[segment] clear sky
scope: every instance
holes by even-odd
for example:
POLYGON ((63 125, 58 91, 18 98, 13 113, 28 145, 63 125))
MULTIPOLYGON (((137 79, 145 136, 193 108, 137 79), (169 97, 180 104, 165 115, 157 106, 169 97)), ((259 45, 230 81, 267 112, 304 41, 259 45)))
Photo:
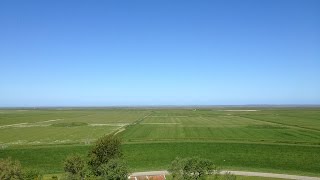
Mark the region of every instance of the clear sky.
POLYGON ((0 0, 0 106, 99 106, 122 105, 216 105, 267 104, 320 104, 320 0, 315 0, 223 0, 219 1, 211 0, 114 0, 109 1, 99 0, 87 1, 73 0, 29 1, 0 0))

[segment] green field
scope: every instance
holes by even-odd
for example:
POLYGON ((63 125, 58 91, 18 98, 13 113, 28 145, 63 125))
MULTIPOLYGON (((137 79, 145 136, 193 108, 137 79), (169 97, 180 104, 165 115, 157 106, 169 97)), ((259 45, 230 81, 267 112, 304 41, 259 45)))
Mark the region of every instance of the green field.
POLYGON ((320 108, 269 108, 245 107, 225 108, 170 108, 134 108, 117 108, 83 109, 79 108, 47 109, 0 109, 0 158, 10 156, 21 161, 25 167, 36 168, 40 169, 46 173, 57 173, 62 172, 62 161, 68 154, 77 153, 85 156, 93 141, 105 134, 114 133, 123 139, 124 156, 130 166, 132 171, 157 170, 167 169, 171 161, 177 156, 183 157, 198 156, 211 159, 218 165, 225 169, 258 171, 313 175, 320 176, 320 108))

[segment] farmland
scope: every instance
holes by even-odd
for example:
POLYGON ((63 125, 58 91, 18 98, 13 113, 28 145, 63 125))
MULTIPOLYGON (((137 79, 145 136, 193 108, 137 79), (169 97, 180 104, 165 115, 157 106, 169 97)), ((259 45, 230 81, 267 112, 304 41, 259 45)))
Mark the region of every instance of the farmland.
POLYGON ((246 170, 272 172, 281 172, 295 174, 306 174, 320 176, 320 108, 283 108, 231 107, 218 108, 99 108, 85 108, 37 109, 0 109, 0 158, 10 156, 21 161, 23 165, 27 167, 40 169, 46 173, 58 173, 62 171, 62 161, 68 154, 75 153, 83 154, 84 158, 94 140, 106 134, 114 133, 123 139, 124 156, 133 171, 166 169, 172 160, 177 156, 183 157, 198 156, 210 159, 223 168, 235 170, 246 170))

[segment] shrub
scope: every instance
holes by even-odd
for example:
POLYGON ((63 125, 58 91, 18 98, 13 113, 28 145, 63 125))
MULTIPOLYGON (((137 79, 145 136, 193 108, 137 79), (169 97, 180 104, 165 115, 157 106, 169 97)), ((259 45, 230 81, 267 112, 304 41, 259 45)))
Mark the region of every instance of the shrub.
POLYGON ((89 159, 88 164, 94 174, 98 176, 102 174, 99 172, 100 166, 104 164, 107 164, 111 159, 115 159, 120 157, 122 156, 121 149, 121 140, 118 138, 112 135, 108 135, 99 139, 89 153, 89 159))
POLYGON ((171 167, 169 170, 171 172, 173 179, 181 179, 188 180, 199 179, 203 179, 208 175, 213 175, 218 174, 218 170, 217 169, 214 165, 212 161, 206 159, 202 159, 197 157, 193 157, 191 158, 187 158, 183 159, 177 158, 172 162, 171 167))
POLYGON ((23 173, 23 179, 26 180, 41 180, 43 179, 43 175, 40 171, 33 169, 27 169, 29 170, 25 170, 23 173))
POLYGON ((102 179, 123 180, 127 180, 128 178, 129 173, 128 170, 126 163, 122 160, 118 159, 112 159, 106 164, 102 164, 104 165, 100 166, 99 171, 101 174, 102 179))
POLYGON ((80 157, 82 156, 76 155, 71 155, 66 158, 64 162, 64 170, 67 174, 68 179, 83 179, 85 175, 85 161, 80 157))
POLYGON ((58 180, 58 176, 54 175, 50 178, 53 180, 58 180))
POLYGON ((23 175, 20 162, 18 161, 14 161, 10 158, 6 158, 8 159, 0 159, 0 179, 3 180, 21 180, 23 179, 23 175))
POLYGON ((230 173, 231 172, 227 172, 222 176, 223 177, 219 179, 226 180, 236 180, 236 176, 230 173))

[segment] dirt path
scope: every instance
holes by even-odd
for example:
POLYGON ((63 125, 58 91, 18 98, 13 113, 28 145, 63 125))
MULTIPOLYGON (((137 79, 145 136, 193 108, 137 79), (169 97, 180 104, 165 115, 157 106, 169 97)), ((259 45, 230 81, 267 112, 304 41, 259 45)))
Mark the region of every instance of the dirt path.
MULTIPOLYGON (((235 175, 244 176, 250 176, 261 177, 280 178, 285 179, 304 180, 320 180, 320 177, 312 177, 306 176, 292 175, 284 174, 268 173, 256 172, 238 171, 221 171, 222 174, 229 172, 235 175)), ((163 175, 167 175, 170 173, 167 171, 150 171, 148 172, 136 172, 131 174, 131 176, 148 176, 163 175)))

